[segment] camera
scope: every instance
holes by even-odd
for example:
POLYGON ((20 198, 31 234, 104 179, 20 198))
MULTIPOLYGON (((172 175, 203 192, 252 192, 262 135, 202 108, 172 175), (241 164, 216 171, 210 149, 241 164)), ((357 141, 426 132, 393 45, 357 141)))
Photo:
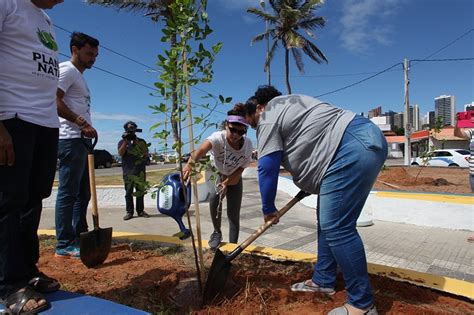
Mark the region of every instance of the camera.
POLYGON ((123 139, 128 139, 126 140, 132 141, 136 139, 136 132, 142 132, 142 129, 137 128, 137 125, 133 122, 127 122, 124 126, 125 131, 122 136, 123 139))

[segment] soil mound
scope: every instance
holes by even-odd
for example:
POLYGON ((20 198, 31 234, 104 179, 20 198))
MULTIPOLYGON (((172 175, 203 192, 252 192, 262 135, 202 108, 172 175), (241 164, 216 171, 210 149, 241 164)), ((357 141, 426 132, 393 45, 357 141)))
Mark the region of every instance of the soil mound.
MULTIPOLYGON (((54 259, 54 240, 50 238, 42 238, 39 268, 48 275, 59 280, 63 290, 96 296, 150 312, 154 314, 267 314, 321 314, 343 304, 347 298, 342 278, 338 277, 335 296, 330 297, 320 294, 290 292, 289 286, 294 282, 310 278, 313 266, 306 263, 283 263, 243 254, 233 261, 233 266, 224 292, 212 305, 202 306, 197 282, 192 280, 196 275, 192 250, 187 248, 164 248, 154 244, 121 243, 114 245, 108 258, 103 265, 89 269, 76 259, 54 259)), ((377 309, 382 314, 474 314, 474 306, 464 299, 380 276, 371 276, 377 309)), ((205 252, 206 266, 210 266, 214 252, 205 252)))

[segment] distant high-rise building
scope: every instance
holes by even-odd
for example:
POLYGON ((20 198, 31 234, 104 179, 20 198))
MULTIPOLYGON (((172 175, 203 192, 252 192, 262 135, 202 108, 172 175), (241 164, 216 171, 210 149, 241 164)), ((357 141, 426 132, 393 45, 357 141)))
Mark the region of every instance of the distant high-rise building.
POLYGON ((455 126, 455 97, 450 95, 442 95, 435 98, 435 115, 436 119, 441 116, 443 127, 448 125, 455 126))
POLYGON ((420 122, 419 107, 417 104, 413 104, 415 105, 409 106, 409 122, 411 125, 413 129, 413 131, 417 131, 420 130, 420 122))
POLYGON ((393 126, 399 128, 404 128, 403 121, 404 123, 404 114, 402 113, 396 113, 394 116, 394 122, 393 126))
POLYGON ((396 113, 391 110, 388 110, 390 111, 384 113, 383 116, 389 117, 388 118, 388 122, 392 128, 394 125, 394 117, 396 113))
POLYGON ((426 113, 426 114, 423 118, 421 129, 432 129, 434 125, 435 121, 435 113, 434 111, 430 111, 426 113))
POLYGON ((465 104, 464 107, 464 111, 474 111, 474 102, 470 102, 472 103, 465 104))
POLYGON ((373 109, 371 109, 368 113, 368 118, 370 119, 374 117, 377 117, 381 116, 382 109, 379 105, 379 107, 377 107, 373 109))

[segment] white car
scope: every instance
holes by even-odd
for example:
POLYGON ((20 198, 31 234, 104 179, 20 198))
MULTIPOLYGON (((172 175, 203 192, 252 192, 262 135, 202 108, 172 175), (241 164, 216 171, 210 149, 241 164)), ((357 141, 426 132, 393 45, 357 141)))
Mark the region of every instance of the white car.
POLYGON ((428 153, 426 157, 418 157, 413 159, 411 165, 420 166, 426 166, 449 167, 469 167, 470 151, 463 149, 442 149, 440 150, 436 150, 428 153))

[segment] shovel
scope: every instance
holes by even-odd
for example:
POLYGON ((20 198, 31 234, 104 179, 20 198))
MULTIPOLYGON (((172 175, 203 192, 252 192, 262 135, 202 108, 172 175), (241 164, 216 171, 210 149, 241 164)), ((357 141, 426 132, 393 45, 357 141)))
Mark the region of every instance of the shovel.
POLYGON ((91 146, 88 142, 84 142, 88 148, 88 166, 90 186, 92 206, 93 225, 94 229, 89 232, 84 232, 80 234, 80 257, 83 264, 89 268, 94 267, 103 263, 107 257, 111 249, 112 233, 112 227, 103 229, 99 227, 99 220, 97 202, 96 186, 95 181, 94 159, 93 150, 98 140, 97 136, 91 146))
POLYGON ((277 212, 277 216, 272 220, 267 222, 263 225, 230 253, 228 255, 224 255, 219 249, 217 249, 209 271, 207 281, 204 288, 203 298, 204 304, 206 304, 211 301, 224 289, 231 266, 231 261, 235 258, 247 247, 269 228, 276 221, 282 216, 298 202, 310 194, 303 191, 300 191, 296 196, 285 205, 282 209, 277 212))

